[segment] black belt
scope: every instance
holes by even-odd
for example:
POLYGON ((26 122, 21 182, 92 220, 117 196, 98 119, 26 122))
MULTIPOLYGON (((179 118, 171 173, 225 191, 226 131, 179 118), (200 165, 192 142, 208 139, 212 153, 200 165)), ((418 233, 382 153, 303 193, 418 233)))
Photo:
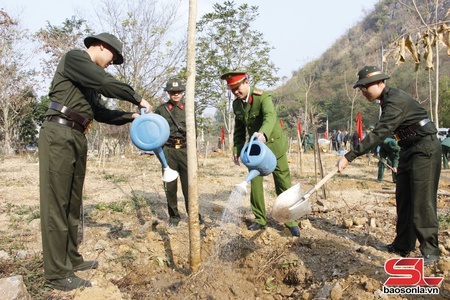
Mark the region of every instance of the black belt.
POLYGON ((402 141, 416 136, 417 134, 417 128, 422 127, 431 122, 430 118, 426 118, 415 124, 409 126, 403 129, 394 132, 394 138, 398 141, 402 141))
POLYGON ((92 121, 83 117, 74 110, 68 107, 61 104, 55 102, 51 102, 48 108, 58 111, 62 113, 69 118, 73 120, 74 120, 80 124, 85 128, 89 126, 92 121))
POLYGON ((58 116, 48 116, 44 119, 47 121, 59 124, 64 125, 71 128, 76 130, 84 134, 86 130, 86 134, 88 129, 86 129, 81 125, 77 122, 68 120, 58 116))

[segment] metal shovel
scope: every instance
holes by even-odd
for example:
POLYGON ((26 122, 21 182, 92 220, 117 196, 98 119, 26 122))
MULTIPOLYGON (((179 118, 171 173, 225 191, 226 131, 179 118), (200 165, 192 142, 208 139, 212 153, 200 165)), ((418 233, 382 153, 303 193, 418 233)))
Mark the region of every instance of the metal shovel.
POLYGON ((333 176, 337 173, 338 169, 336 167, 328 174, 323 178, 312 188, 303 194, 300 188, 300 183, 293 186, 279 195, 275 201, 273 206, 272 215, 277 221, 285 223, 291 221, 295 220, 311 212, 311 206, 309 198, 313 193, 321 187, 333 176))

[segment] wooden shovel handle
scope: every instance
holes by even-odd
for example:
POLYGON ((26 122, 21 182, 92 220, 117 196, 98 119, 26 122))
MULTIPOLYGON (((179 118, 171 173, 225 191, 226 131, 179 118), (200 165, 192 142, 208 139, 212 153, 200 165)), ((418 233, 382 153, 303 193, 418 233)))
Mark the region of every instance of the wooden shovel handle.
POLYGON ((309 196, 313 193, 329 180, 332 176, 336 174, 338 170, 338 168, 335 168, 323 178, 312 188, 303 195, 301 199, 289 207, 290 212, 291 211, 295 209, 297 207, 302 204, 302 202, 309 198, 309 196))
POLYGON ((323 178, 312 188, 306 193, 303 196, 303 198, 308 197, 317 190, 323 185, 333 176, 337 173, 338 169, 339 168, 335 168, 323 178))

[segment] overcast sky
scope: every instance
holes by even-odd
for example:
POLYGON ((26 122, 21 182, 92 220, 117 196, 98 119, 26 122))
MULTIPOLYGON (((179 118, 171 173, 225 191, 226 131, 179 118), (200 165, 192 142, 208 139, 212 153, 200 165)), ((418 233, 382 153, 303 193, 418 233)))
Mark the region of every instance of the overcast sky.
MULTIPOLYGON (((280 70, 277 74, 280 77, 291 77, 292 71, 297 70, 306 63, 317 58, 351 27, 361 20, 369 12, 373 10, 374 6, 380 0, 345 0, 341 1, 325 0, 240 0, 234 0, 237 6, 243 3, 259 6, 260 17, 254 22, 254 29, 262 33, 265 39, 275 48, 271 53, 271 59, 280 70)), ((99 0, 0 0, 1 7, 14 14, 21 12, 23 26, 34 32, 41 28, 45 27, 47 20, 53 25, 61 25, 64 20, 76 14, 77 11, 84 12, 92 11, 95 3, 99 0)), ((199 18, 204 14, 212 11, 212 3, 223 3, 223 1, 198 0, 198 10, 197 14, 199 18)), ((187 25, 189 0, 183 0, 181 16, 187 25)))

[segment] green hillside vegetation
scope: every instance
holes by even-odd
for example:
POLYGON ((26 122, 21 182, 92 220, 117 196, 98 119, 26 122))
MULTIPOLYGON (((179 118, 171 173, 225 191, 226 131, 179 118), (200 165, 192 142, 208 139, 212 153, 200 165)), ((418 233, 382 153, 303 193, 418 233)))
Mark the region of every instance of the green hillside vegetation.
POLYGON ((324 121, 328 115, 330 131, 334 129, 349 129, 353 131, 357 112, 361 112, 364 128, 376 124, 379 114, 379 105, 366 101, 358 90, 353 89, 358 70, 367 65, 375 65, 391 76, 388 85, 406 90, 423 105, 435 122, 436 78, 439 82, 439 103, 438 107, 439 127, 450 127, 450 61, 449 34, 450 20, 449 13, 450 1, 433 1, 415 0, 420 16, 413 5, 413 1, 382 0, 376 5, 373 11, 336 41, 329 49, 318 58, 294 72, 291 78, 273 92, 280 117, 287 126, 291 136, 295 135, 297 121, 301 122, 303 129, 311 127, 310 112, 316 117, 315 121, 319 133, 325 131, 324 121), (410 51, 402 47, 403 43, 410 36, 420 56, 420 62, 416 63, 410 51), (432 44, 435 32, 440 32, 441 41, 438 45, 439 60, 436 59, 436 43, 431 45, 432 53, 428 56, 432 64, 426 60, 427 42, 432 44), (307 117, 305 123, 305 111, 307 111, 307 117), (408 2, 408 6, 400 2, 408 2), (381 59, 385 57, 383 65, 381 59), (435 66, 438 60, 439 66, 435 66), (437 11, 435 4, 438 3, 437 11))

